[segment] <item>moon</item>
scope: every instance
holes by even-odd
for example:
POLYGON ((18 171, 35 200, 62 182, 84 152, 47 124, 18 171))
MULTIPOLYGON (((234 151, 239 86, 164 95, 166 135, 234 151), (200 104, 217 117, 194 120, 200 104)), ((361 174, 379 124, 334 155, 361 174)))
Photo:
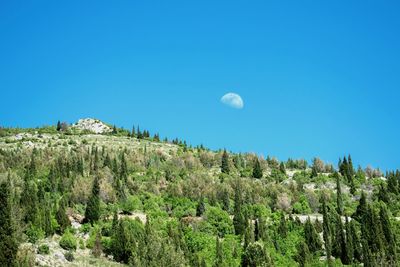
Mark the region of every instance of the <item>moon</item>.
POLYGON ((236 109, 243 109, 244 105, 243 98, 242 100, 241 96, 235 93, 230 92, 230 93, 225 94, 221 99, 221 101, 223 104, 236 109))

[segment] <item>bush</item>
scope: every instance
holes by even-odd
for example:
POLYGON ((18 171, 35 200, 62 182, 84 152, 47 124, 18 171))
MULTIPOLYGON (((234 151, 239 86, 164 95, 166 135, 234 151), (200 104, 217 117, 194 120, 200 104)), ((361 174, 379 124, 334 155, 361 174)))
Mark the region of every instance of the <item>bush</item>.
POLYGON ((27 229, 26 234, 28 238, 29 242, 34 243, 35 243, 39 240, 44 238, 45 236, 45 235, 44 231, 40 228, 33 225, 32 225, 27 229))
POLYGON ((124 213, 129 213, 135 211, 140 210, 143 208, 141 200, 136 196, 130 196, 122 203, 121 208, 124 213))
POLYGON ((61 247, 67 250, 76 250, 77 246, 77 241, 75 237, 71 232, 67 231, 63 234, 63 235, 59 243, 61 247))
POLYGON ((39 246, 38 249, 38 253, 44 255, 48 255, 50 251, 49 248, 49 246, 45 244, 43 244, 39 246))
POLYGON ((74 261, 75 257, 74 259, 74 254, 70 251, 66 252, 64 255, 66 260, 70 262, 74 261))
POLYGON ((35 262, 36 256, 35 252, 32 246, 28 244, 22 244, 18 249, 18 250, 15 261, 15 266, 35 266, 35 262))

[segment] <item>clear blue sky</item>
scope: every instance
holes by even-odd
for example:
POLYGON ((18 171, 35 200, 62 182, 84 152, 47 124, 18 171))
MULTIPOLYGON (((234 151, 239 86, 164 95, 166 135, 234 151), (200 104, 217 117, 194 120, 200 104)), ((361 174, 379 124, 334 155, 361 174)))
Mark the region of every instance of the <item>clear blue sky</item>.
POLYGON ((163 136, 184 138, 193 144, 203 144, 214 149, 225 147, 230 150, 253 152, 285 159, 289 157, 310 159, 315 156, 336 164, 339 157, 350 152, 355 163, 388 169, 400 168, 399 108, 400 84, 400 7, 397 1, 1 1, 0 7, 0 87, 2 98, 0 109, 0 125, 28 127, 55 123, 59 120, 71 122, 84 117, 95 117, 126 128, 139 124, 152 132, 157 131, 163 136), (226 92, 236 92, 242 96, 246 106, 241 111, 220 104, 220 99, 226 92))

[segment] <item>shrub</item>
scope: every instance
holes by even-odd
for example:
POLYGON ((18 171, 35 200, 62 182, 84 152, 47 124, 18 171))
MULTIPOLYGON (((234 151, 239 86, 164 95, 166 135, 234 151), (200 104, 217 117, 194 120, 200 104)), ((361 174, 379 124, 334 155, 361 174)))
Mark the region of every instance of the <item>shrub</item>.
POLYGON ((76 250, 77 246, 77 241, 75 237, 71 232, 67 231, 63 234, 63 235, 59 243, 61 247, 67 250, 76 250))
POLYGON ((34 250, 33 247, 28 244, 23 244, 25 245, 21 245, 18 250, 15 262, 15 266, 33 266, 35 265, 35 261, 36 255, 34 250))
POLYGON ((143 208, 141 200, 136 196, 130 196, 122 203, 121 208, 124 213, 128 213, 132 212, 136 210, 140 210, 143 208))
POLYGON ((74 254, 70 251, 66 252, 64 255, 66 260, 70 262, 74 261, 75 257, 74 259, 74 254))
POLYGON ((38 253, 44 255, 48 255, 50 251, 49 248, 49 246, 45 244, 43 244, 39 246, 38 249, 38 253))
POLYGON ((35 243, 39 240, 44 238, 45 236, 45 235, 44 231, 40 228, 33 225, 32 225, 27 229, 26 234, 28 238, 29 242, 34 243, 35 243))

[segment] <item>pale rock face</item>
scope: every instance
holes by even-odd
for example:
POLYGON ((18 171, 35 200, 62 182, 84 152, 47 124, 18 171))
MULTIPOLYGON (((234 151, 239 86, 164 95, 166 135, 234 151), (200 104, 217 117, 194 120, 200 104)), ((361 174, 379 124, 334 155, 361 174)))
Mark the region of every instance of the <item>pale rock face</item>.
POLYGON ((81 119, 76 123, 73 125, 72 126, 72 127, 77 128, 81 130, 87 130, 92 132, 96 134, 100 134, 107 133, 112 131, 112 128, 108 126, 99 120, 90 118, 85 118, 87 119, 81 119))

